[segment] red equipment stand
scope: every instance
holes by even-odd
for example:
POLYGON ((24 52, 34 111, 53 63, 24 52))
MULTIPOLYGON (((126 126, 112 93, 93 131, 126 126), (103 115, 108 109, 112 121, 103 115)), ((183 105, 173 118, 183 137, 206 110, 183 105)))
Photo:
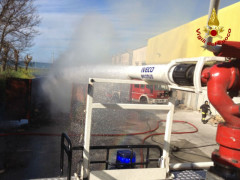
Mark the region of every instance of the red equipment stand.
POLYGON ((238 95, 240 88, 240 78, 239 74, 240 70, 240 42, 225 41, 224 43, 220 42, 217 44, 222 44, 221 52, 214 55, 233 58, 237 58, 237 59, 215 65, 209 68, 205 68, 202 72, 202 82, 207 83, 208 93, 208 97, 210 102, 224 119, 226 123, 222 123, 218 125, 216 140, 219 145, 219 150, 215 150, 212 154, 212 159, 214 162, 214 167, 211 168, 207 175, 207 179, 226 179, 231 180, 240 179, 240 106, 235 104, 232 100, 233 97, 238 95))

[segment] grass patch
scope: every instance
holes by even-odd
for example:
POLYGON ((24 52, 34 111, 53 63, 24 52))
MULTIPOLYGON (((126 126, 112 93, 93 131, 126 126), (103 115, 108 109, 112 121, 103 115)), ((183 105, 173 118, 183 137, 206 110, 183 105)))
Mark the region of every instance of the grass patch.
POLYGON ((31 74, 33 73, 29 71, 27 71, 24 69, 19 69, 18 71, 12 70, 7 70, 3 72, 0 73, 0 74, 3 78, 7 78, 11 77, 25 79, 32 79, 35 77, 31 74))
POLYGON ((49 71, 46 69, 36 69, 30 68, 27 70, 24 68, 19 67, 18 70, 19 71, 16 71, 12 69, 7 69, 7 70, 2 72, 1 70, 0 75, 0 79, 3 79, 11 77, 15 78, 26 79, 33 79, 37 76, 40 76, 47 73, 49 71))

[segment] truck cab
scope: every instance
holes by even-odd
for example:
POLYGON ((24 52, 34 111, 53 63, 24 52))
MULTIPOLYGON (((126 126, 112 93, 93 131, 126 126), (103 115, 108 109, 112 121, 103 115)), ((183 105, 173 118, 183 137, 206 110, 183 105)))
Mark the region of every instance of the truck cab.
POLYGON ((156 85, 152 85, 136 84, 135 85, 131 84, 130 94, 130 98, 132 102, 138 102, 147 104, 163 104, 168 102, 169 96, 169 90, 167 85, 160 84, 156 85))

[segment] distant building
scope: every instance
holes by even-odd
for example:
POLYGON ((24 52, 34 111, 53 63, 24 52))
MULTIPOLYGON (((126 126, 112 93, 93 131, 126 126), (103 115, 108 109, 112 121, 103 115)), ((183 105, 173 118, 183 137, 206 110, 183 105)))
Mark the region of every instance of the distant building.
POLYGON ((130 65, 130 56, 131 58, 130 53, 125 53, 121 55, 121 59, 120 64, 123 65, 130 65))
POLYGON ((131 51, 118 55, 116 55, 112 57, 112 64, 125 65, 131 65, 132 63, 132 51, 131 51))
POLYGON ((112 59, 112 64, 127 65, 132 65, 136 66, 141 65, 145 65, 146 63, 146 51, 147 47, 144 47, 131 51, 118 55, 113 56, 112 59))
POLYGON ((147 47, 143 47, 135 50, 133 50, 132 62, 132 65, 138 66, 139 65, 145 65, 146 63, 146 51, 147 47))

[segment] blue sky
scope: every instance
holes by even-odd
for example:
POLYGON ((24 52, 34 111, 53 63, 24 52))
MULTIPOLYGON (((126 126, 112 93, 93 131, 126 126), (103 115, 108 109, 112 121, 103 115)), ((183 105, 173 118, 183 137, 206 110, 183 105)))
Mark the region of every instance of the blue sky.
MULTIPOLYGON (((205 15, 208 13, 209 4, 209 0, 120 0, 35 0, 35 4, 42 21, 38 28, 40 33, 34 40, 34 46, 29 50, 35 61, 44 62, 51 62, 53 53, 55 61, 66 54, 75 58, 81 53, 90 56, 94 54, 103 58, 108 58, 114 54, 120 54, 127 51, 136 49, 147 45, 147 40, 152 37, 205 15)), ((237 0, 220 0, 220 8, 222 8, 237 2, 237 0)), ((85 57, 82 54, 81 58, 85 57)))

